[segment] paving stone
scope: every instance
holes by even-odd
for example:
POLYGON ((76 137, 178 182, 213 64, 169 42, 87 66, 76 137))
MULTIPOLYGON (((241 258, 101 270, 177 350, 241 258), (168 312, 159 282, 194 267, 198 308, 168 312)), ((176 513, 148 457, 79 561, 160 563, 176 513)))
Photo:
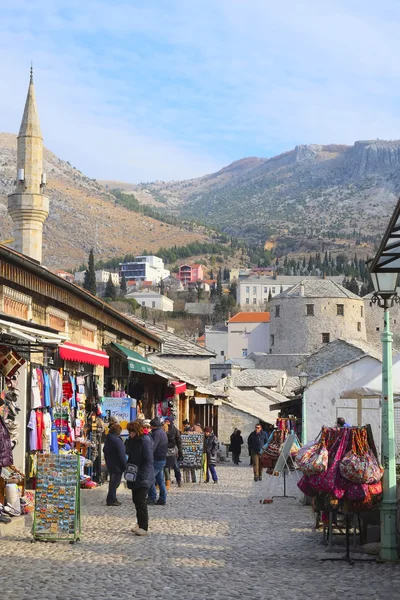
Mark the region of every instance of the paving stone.
MULTIPOLYGON (((1 538, 2 556, 1 579, 7 583, 1 594, 2 600, 56 600, 67 597, 71 600, 100 600, 142 598, 169 600, 184 596, 188 600, 197 600, 209 597, 224 600, 247 597, 257 600, 273 596, 282 600, 336 598, 339 589, 343 591, 339 597, 360 597, 368 579, 368 597, 375 600, 400 587, 400 574, 398 566, 388 564, 358 563, 350 567, 344 562, 321 562, 319 558, 329 556, 321 542, 321 535, 313 530, 314 518, 310 507, 302 506, 298 500, 278 498, 271 504, 259 504, 261 499, 282 493, 280 478, 264 477, 263 482, 254 483, 249 465, 240 466, 222 465, 217 468, 220 479, 218 486, 188 484, 179 489, 173 485, 165 507, 150 507, 150 535, 145 538, 137 538, 129 530, 136 522, 130 491, 121 486, 119 493, 121 508, 105 506, 106 486, 82 492, 82 541, 73 545, 66 543, 49 544, 39 543, 31 544, 29 528, 15 530, 1 538)), ((288 488, 288 493, 298 494, 293 481, 288 488)))

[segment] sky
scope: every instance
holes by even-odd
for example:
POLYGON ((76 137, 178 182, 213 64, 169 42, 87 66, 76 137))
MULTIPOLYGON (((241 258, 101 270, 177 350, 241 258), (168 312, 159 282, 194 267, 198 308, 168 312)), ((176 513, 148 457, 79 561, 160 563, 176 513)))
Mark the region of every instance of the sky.
POLYGON ((382 0, 378 3, 361 0, 197 0, 34 0, 0 0, 0 132, 18 132, 29 79, 29 67, 32 59, 37 100, 45 146, 92 178, 137 182, 187 179, 215 171, 235 160, 249 156, 270 157, 291 149, 298 144, 352 143, 361 139, 400 139, 400 62, 398 58, 398 35, 400 23, 400 3, 395 0, 382 0))

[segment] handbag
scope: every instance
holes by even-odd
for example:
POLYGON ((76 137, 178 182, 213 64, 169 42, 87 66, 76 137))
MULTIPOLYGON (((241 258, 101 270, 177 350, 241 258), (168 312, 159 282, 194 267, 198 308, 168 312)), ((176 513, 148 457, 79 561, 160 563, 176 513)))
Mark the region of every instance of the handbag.
POLYGON ((167 451, 167 457, 175 457, 176 455, 176 448, 174 447, 172 448, 168 448, 167 451))
POLYGON ((126 469, 124 473, 124 477, 126 481, 130 483, 134 483, 136 481, 138 473, 138 466, 134 464, 130 463, 126 464, 126 469))
POLYGON ((328 466, 325 472, 311 476, 309 480, 310 485, 320 492, 332 493, 335 488, 335 485, 337 481, 337 474, 340 461, 347 446, 348 438, 348 429, 343 429, 341 437, 338 437, 332 446, 329 455, 328 466))
POLYGON ((367 433, 365 429, 352 431, 352 449, 345 455, 340 464, 340 471, 342 476, 346 479, 352 482, 362 484, 371 484, 378 483, 382 478, 384 471, 369 447, 367 439, 367 433))
POLYGON ((328 464, 328 451, 325 442, 325 430, 322 430, 321 440, 311 445, 300 457, 301 458, 296 457, 296 462, 300 470, 305 474, 310 476, 316 474, 324 473, 326 471, 328 464))

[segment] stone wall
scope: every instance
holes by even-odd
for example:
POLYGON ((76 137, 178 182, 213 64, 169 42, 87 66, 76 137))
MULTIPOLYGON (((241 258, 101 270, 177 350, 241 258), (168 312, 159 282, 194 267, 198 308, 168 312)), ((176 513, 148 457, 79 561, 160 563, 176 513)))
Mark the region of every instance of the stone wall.
POLYGON ((251 359, 255 362, 255 369, 282 370, 286 371, 289 376, 297 376, 300 372, 297 366, 300 363, 305 361, 309 355, 304 353, 300 354, 273 354, 251 355, 251 359))
MULTIPOLYGON (((378 344, 380 342, 384 324, 383 323, 383 309, 376 304, 373 304, 370 297, 365 297, 364 299, 365 314, 367 337, 369 342, 378 344)), ((390 325, 393 333, 393 344, 395 348, 400 349, 400 305, 394 304, 390 311, 391 321, 390 325)))
POLYGON ((229 445, 230 441, 230 437, 234 430, 236 428, 240 429, 244 442, 242 449, 247 461, 247 438, 254 429, 259 420, 251 415, 232 407, 225 403, 218 407, 218 437, 219 441, 229 445))
POLYGON ((366 340, 366 330, 364 314, 364 303, 362 299, 344 298, 314 298, 298 296, 292 297, 277 298, 272 300, 270 309, 271 315, 270 331, 271 335, 271 354, 284 354, 313 353, 323 346, 323 333, 329 334, 331 341, 340 338, 366 340), (307 305, 313 305, 314 316, 307 316, 307 305), (343 305, 344 316, 337 314, 337 305, 343 305))

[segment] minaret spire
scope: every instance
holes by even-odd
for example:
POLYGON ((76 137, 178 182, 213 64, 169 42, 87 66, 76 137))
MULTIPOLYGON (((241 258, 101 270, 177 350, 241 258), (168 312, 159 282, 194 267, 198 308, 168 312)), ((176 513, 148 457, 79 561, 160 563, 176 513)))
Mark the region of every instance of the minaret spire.
POLYGON ((15 234, 14 246, 16 250, 40 262, 42 258, 42 236, 43 224, 48 215, 49 209, 49 200, 44 194, 46 176, 43 172, 43 141, 37 109, 33 79, 33 68, 31 64, 29 86, 22 119, 17 141, 17 171, 16 192, 8 196, 8 211, 14 222, 15 234))

